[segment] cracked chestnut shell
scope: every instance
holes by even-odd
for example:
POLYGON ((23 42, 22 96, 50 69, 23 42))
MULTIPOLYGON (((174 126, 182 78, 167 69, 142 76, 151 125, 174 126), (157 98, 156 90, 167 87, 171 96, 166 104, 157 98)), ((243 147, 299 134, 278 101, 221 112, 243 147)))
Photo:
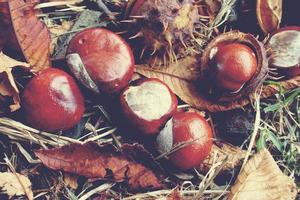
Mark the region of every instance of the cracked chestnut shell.
POLYGON ((170 161, 176 166, 181 169, 186 170, 195 167, 199 166, 209 154, 211 150, 213 141, 213 135, 211 127, 204 117, 199 114, 195 112, 177 112, 166 124, 164 128, 160 132, 157 138, 156 142, 158 150, 162 153, 168 153, 173 150, 176 152, 170 154, 170 161), (176 147, 178 149, 175 151, 176 147), (178 146, 183 145, 180 147, 178 146))
POLYGON ((149 78, 136 81, 129 86, 121 93, 120 98, 120 102, 122 111, 124 115, 127 120, 135 129, 139 130, 142 134, 150 135, 157 134, 164 124, 176 111, 178 103, 175 95, 170 89, 167 85, 158 79, 153 78, 149 78))
POLYGON ((132 77, 135 63, 132 51, 128 44, 118 35, 108 30, 101 28, 89 28, 75 35, 70 42, 67 51, 66 59, 69 67, 76 77, 88 88, 97 93, 114 94, 120 93, 123 88, 127 86, 132 77))
POLYGON ((228 102, 247 96, 252 92, 260 85, 261 85, 267 76, 268 70, 268 63, 265 49, 262 43, 256 39, 253 35, 244 33, 237 31, 232 31, 230 32, 224 33, 218 36, 209 43, 204 52, 201 58, 201 80, 207 85, 206 92, 208 96, 219 102, 228 102))
POLYGON ((47 68, 49 69, 43 70, 26 85, 22 98, 22 104, 25 114, 26 121, 35 128, 45 131, 55 132, 63 130, 67 130, 78 124, 85 110, 84 99, 78 86, 73 78, 65 72, 61 70, 52 68, 47 68))
POLYGON ((279 74, 279 76, 286 76, 291 77, 300 75, 300 26, 288 26, 278 30, 272 34, 267 42, 266 46, 270 49, 269 54, 269 62, 270 68, 275 68, 279 74))

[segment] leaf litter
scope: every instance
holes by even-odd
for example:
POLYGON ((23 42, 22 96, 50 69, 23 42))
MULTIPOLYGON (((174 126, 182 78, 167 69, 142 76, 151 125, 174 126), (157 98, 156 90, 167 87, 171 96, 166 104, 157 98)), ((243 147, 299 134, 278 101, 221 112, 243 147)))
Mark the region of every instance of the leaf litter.
POLYGON ((152 171, 141 164, 131 160, 127 156, 110 145, 106 146, 99 146, 94 143, 90 142, 82 145, 80 144, 72 144, 59 148, 47 150, 39 150, 35 151, 36 156, 41 160, 43 164, 52 169, 57 170, 64 170, 62 171, 73 173, 94 179, 98 178, 117 181, 118 182, 127 181, 130 189, 133 190, 141 190, 149 188, 158 189, 162 187, 162 183, 156 174, 152 171))
MULTIPOLYGON (((101 182, 101 186, 93 185, 84 186, 82 192, 76 195, 76 191, 70 187, 55 185, 58 191, 52 192, 50 188, 46 191, 55 195, 60 192, 64 192, 63 196, 73 198, 77 196, 79 200, 89 198, 100 193, 105 196, 114 198, 128 196, 124 199, 156 199, 160 198, 179 199, 201 199, 205 198, 209 199, 226 197, 230 188, 230 184, 226 183, 220 185, 215 183, 215 177, 224 170, 230 170, 240 166, 244 158, 245 151, 238 147, 221 142, 216 142, 212 152, 204 166, 204 170, 201 175, 196 168, 193 182, 185 181, 173 186, 177 186, 178 190, 170 189, 171 187, 135 195, 127 192, 121 193, 114 183, 105 183, 101 182)), ((85 140, 95 142, 96 148, 85 147, 84 140, 79 140, 49 133, 41 132, 25 125, 7 118, 0 118, 1 134, 9 136, 12 140, 23 141, 27 143, 35 143, 38 147, 42 146, 44 149, 39 151, 43 153, 44 163, 64 171, 63 167, 72 170, 82 171, 88 178, 91 173, 85 169, 70 166, 70 163, 63 161, 73 158, 68 156, 69 147, 73 145, 80 149, 82 148, 92 153, 90 154, 79 151, 78 155, 85 154, 89 161, 97 163, 97 160, 91 160, 93 154, 102 157, 94 150, 101 146, 106 143, 110 145, 113 143, 124 143, 122 136, 104 133, 104 137, 98 137, 96 131, 92 137, 86 136, 85 140), (58 157, 47 157, 50 151, 56 152, 63 159, 58 161, 58 157), (53 149, 47 150, 49 147, 56 147, 53 149), (66 152, 59 151, 65 148, 66 152)), ((197 68, 194 67, 197 60, 195 57, 188 57, 169 67, 157 69, 153 68, 150 69, 138 67, 138 73, 148 77, 157 77, 164 80, 177 94, 183 101, 199 109, 203 109, 213 111, 221 111, 243 106, 252 102, 248 99, 244 99, 231 105, 217 105, 205 101, 195 92, 195 88, 191 87, 191 83, 197 80, 197 68)), ((278 130, 277 119, 276 117, 273 124, 270 120, 269 116, 287 109, 288 112, 290 107, 294 104, 296 98, 299 106, 299 98, 295 96, 283 101, 288 103, 279 103, 271 107, 266 108, 268 116, 260 119, 259 132, 265 119, 269 125, 267 128, 275 132, 278 130)), ((299 76, 295 78, 280 82, 280 84, 266 83, 262 93, 262 98, 268 97, 283 90, 287 91, 299 86, 299 76)), ((124 151, 127 156, 123 157, 121 149, 113 148, 112 152, 116 152, 117 156, 136 166, 140 169, 149 168, 153 166, 144 166, 134 160, 139 157, 129 155, 131 150, 124 151)), ((117 180, 113 175, 110 170, 107 177, 107 171, 101 171, 100 178, 110 179, 111 182, 127 180, 130 185, 130 179, 127 173, 117 173, 117 180)), ((275 161, 270 154, 268 156, 264 155, 258 159, 257 156, 261 151, 252 157, 254 151, 251 145, 250 159, 245 165, 239 177, 244 175, 249 163, 252 163, 254 158, 261 161, 273 159, 271 168, 275 169, 274 165, 275 161)), ((288 145, 294 145, 296 139, 288 138, 289 144, 283 145, 282 150, 283 156, 289 156, 290 162, 295 155, 288 145)), ((294 174, 289 170, 291 165, 285 162, 281 165, 285 170, 285 174, 294 174)), ((220 13, 215 16, 220 22, 212 21, 212 26, 220 24, 223 20, 220 20, 224 14, 220 13)), ((235 1, 225 1, 221 7, 231 6, 235 1)), ((253 173, 260 173, 263 169, 259 166, 253 169, 253 173)), ((273 145, 262 141, 260 146, 268 146, 272 149, 273 145)), ((91 118, 88 117, 88 123, 92 126, 98 127, 97 123, 90 122, 91 118)), ((280 114, 280 119, 284 121, 291 121, 291 119, 286 119, 280 114)), ((169 182, 173 174, 167 174, 171 177, 166 177, 165 181, 169 182)), ((132 183, 133 186, 141 187, 141 183, 132 183)), ((233 188, 239 188, 239 182, 237 181, 233 188)), ((286 176, 277 170, 278 174, 282 177, 286 176)), ((263 190, 256 190, 263 194, 267 191, 263 190)), ((290 130, 296 130, 292 124, 290 130)), ((104 156, 111 158, 106 152, 104 156)), ((245 191, 243 191, 237 195, 239 197, 245 191)), ((68 35, 68 31, 63 34, 63 36, 68 35)), ((299 111, 296 111, 298 118, 299 120, 299 111)), ((295 120, 294 112, 291 118, 295 120)), ((282 159, 282 156, 276 158, 276 160, 282 159)), ((76 10, 76 6, 74 6, 71 10, 76 10)), ((156 172, 152 172, 154 176, 157 176, 156 172)), ((293 190, 291 197, 296 193, 293 190)), ((71 29, 71 32, 76 31, 76 29, 71 29)), ((89 117, 95 114, 89 113, 89 117)), ((79 158, 73 157, 74 161, 79 158)), ((242 183, 248 184, 246 180, 242 183)), ((291 188, 293 184, 289 181, 291 188)), ((272 141, 276 141, 273 136, 272 141)), ((282 142, 282 137, 278 139, 282 142)), ((285 129, 285 126, 279 129, 285 129)), ((273 150, 272 153, 277 152, 273 150)))

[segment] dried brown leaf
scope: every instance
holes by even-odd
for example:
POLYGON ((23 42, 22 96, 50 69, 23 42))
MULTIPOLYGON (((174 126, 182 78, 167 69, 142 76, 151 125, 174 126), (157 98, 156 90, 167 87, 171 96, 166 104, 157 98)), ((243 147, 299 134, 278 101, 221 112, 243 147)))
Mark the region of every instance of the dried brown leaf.
MULTIPOLYGON (((149 78, 157 78, 165 82, 173 91, 177 95, 185 102, 190 105, 201 110, 207 110, 212 112, 216 112, 221 111, 230 110, 244 106, 250 103, 250 99, 254 98, 254 94, 250 94, 250 98, 245 98, 239 99, 229 103, 221 103, 212 101, 207 98, 205 98, 203 94, 200 94, 201 89, 201 85, 196 84, 197 77, 199 77, 199 67, 197 60, 193 57, 187 57, 180 60, 176 63, 172 64, 165 68, 151 68, 147 66, 143 65, 138 65, 136 68, 136 72, 140 74, 149 78)), ((278 82, 284 90, 289 90, 300 86, 300 75, 291 79, 284 81, 278 82)), ((262 90, 261 98, 266 98, 271 96, 275 94, 279 91, 279 87, 274 85, 269 84, 264 86, 262 90)))
POLYGON ((229 200, 288 200, 292 200, 296 198, 297 193, 297 189, 295 184, 293 180, 289 177, 283 174, 277 165, 275 161, 272 156, 267 149, 263 149, 252 157, 247 163, 243 169, 240 173, 228 197, 229 200))
POLYGON ((26 60, 32 67, 33 71, 38 71, 51 66, 50 61, 50 35, 48 30, 44 23, 37 18, 36 13, 34 6, 37 1, 30 0, 1 0, 0 3, 1 10, 6 12, 0 19, 0 27, 6 30, 6 37, 9 38, 5 41, 10 47, 14 47, 16 49, 20 49, 24 56, 26 60))
POLYGON ((75 190, 78 188, 78 178, 79 176, 74 174, 66 173, 64 173, 63 180, 65 185, 66 185, 71 188, 75 190))
POLYGON ((246 152, 240 148, 232 145, 231 144, 218 141, 215 141, 212 147, 212 149, 209 155, 200 166, 199 169, 202 173, 207 173, 214 163, 222 161, 226 161, 221 170, 221 171, 230 170, 236 167, 241 166, 243 159, 245 158, 246 152))
POLYGON ((282 14, 282 0, 257 0, 256 3, 256 14, 258 22, 259 25, 263 32, 267 34, 270 33, 274 32, 275 30, 279 28, 281 22, 282 14))
POLYGON ((10 111, 14 111, 20 108, 20 102, 19 91, 14 80, 12 73, 12 69, 15 67, 19 66, 25 68, 30 68, 29 64, 15 60, 7 56, 1 52, 0 53, 0 95, 6 97, 12 97, 13 99, 13 103, 14 104, 10 105, 10 111))
POLYGON ((153 171, 141 164, 134 161, 122 152, 116 150, 112 145, 100 146, 95 143, 90 142, 82 145, 80 144, 73 144, 48 150, 41 150, 35 151, 36 156, 41 160, 43 164, 52 169, 57 170, 64 170, 62 171, 78 174, 90 178, 110 179, 118 182, 127 181, 131 190, 162 188, 162 185, 160 181, 153 171))
POLYGON ((33 193, 31 189, 31 183, 29 179, 25 176, 18 173, 14 174, 15 173, 5 172, 4 173, 0 173, 0 192, 3 193, 7 194, 9 197, 10 198, 14 196, 23 196, 23 195, 27 196, 28 199, 31 200, 33 199, 33 193))

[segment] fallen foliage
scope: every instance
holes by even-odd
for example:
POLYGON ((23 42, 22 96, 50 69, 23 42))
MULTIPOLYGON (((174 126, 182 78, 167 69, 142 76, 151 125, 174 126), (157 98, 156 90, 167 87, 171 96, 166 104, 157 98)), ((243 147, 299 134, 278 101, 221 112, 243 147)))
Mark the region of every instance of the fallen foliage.
POLYGON ((78 174, 90 178, 95 178, 111 180, 118 182, 126 181, 128 184, 131 190, 147 189, 149 188, 154 189, 162 187, 162 184, 158 177, 152 170, 137 162, 129 158, 128 156, 111 145, 101 146, 95 143, 90 142, 82 145, 80 144, 73 144, 64 146, 60 148, 56 148, 48 150, 44 149, 35 151, 36 156, 41 160, 43 164, 52 169, 57 170, 64 170, 62 171, 78 174))
POLYGON ((1 193, 4 193, 8 195, 9 197, 10 198, 14 196, 22 196, 26 195, 29 200, 33 200, 33 194, 31 188, 31 183, 29 179, 25 176, 18 173, 14 174, 15 173, 6 172, 2 172, 4 173, 0 173, 0 188, 1 193))
POLYGON ((25 68, 25 69, 30 67, 29 64, 15 60, 7 56, 1 52, 0 53, 0 95, 4 97, 12 97, 13 101, 13 105, 10 105, 10 109, 11 111, 15 111, 19 109, 20 107, 20 102, 19 91, 13 77, 12 73, 12 69, 19 66, 20 67, 25 68))
POLYGON ((4 35, 7 39, 3 42, 12 49, 19 51, 21 51, 24 56, 26 60, 31 66, 33 71, 38 71, 51 66, 50 59, 50 35, 48 30, 44 23, 37 18, 37 10, 34 9, 35 4, 39 1, 35 0, 27 1, 21 0, 1 0, 0 2, 1 12, 4 13, 2 17, 0 17, 0 22, 1 30, 4 29, 6 34, 4 35))
POLYGON ((283 174, 277 165, 275 161, 272 156, 267 149, 263 149, 253 156, 247 163, 240 173, 235 184, 234 184, 228 197, 229 200, 254 200, 252 199, 267 200, 273 199, 280 200, 292 200, 296 198, 297 193, 297 189, 295 184, 293 180, 289 177, 283 174))
MULTIPOLYGON (((170 65, 164 68, 160 67, 150 67, 143 65, 138 65, 136 68, 136 72, 148 78, 157 78, 165 82, 172 90, 175 94, 179 96, 182 100, 188 104, 201 110, 207 110, 213 112, 224 111, 242 107, 250 103, 252 98, 254 100, 254 94, 250 94, 250 98, 246 97, 241 99, 236 100, 230 103, 220 103, 212 101, 205 97, 201 92, 201 85, 197 82, 197 77, 199 77, 200 69, 198 61, 195 57, 190 56, 180 60, 176 63, 170 65)), ((300 86, 300 75, 291 79, 283 81, 279 81, 276 85, 272 84, 266 84, 262 89, 261 98, 267 98, 279 92, 279 88, 286 90, 291 90, 300 86)))

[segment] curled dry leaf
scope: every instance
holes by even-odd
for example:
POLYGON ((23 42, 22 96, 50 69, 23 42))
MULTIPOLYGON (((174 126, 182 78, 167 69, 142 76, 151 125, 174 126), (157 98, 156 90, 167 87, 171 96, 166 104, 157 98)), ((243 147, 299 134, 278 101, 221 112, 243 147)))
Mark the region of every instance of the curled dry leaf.
POLYGON ((4 97, 12 97, 13 101, 13 105, 10 105, 10 111, 14 111, 20 108, 20 102, 19 91, 14 80, 12 73, 12 69, 15 67, 19 66, 23 68, 30 68, 29 64, 15 60, 7 56, 1 52, 0 53, 0 96, 4 97))
MULTIPOLYGON (((230 110, 244 106, 250 103, 250 99, 254 99, 254 94, 250 94, 250 98, 244 98, 228 103, 218 103, 205 98, 203 94, 201 94, 201 85, 197 81, 200 71, 198 62, 196 58, 191 56, 180 60, 176 63, 172 64, 165 68, 159 67, 149 67, 144 65, 140 65, 136 66, 136 72, 140 74, 149 78, 157 78, 163 81, 171 88, 174 93, 180 97, 183 101, 192 106, 198 109, 203 110, 207 110, 212 112, 216 112, 221 111, 230 110)), ((291 79, 284 81, 278 82, 284 90, 290 90, 296 88, 300 86, 300 75, 291 79)), ((266 98, 271 96, 275 94, 279 91, 279 87, 274 85, 269 84, 264 86, 262 90, 261 98, 266 98)))
POLYGON ((278 29, 281 22, 282 14, 282 0, 257 0, 256 7, 256 14, 259 26, 265 34, 271 33, 277 29, 278 29))
POLYGON ((30 200, 34 199, 33 198, 33 193, 31 189, 31 183, 29 179, 23 175, 16 173, 16 174, 8 172, 3 172, 5 173, 0 173, 0 193, 4 193, 8 195, 9 197, 10 198, 14 196, 24 196, 24 195, 30 200))
POLYGON ((229 200, 253 200, 257 199, 262 200, 268 200, 272 199, 277 200, 292 200, 296 198, 297 193, 297 189, 295 184, 293 180, 289 177, 283 174, 277 165, 275 161, 272 156, 267 149, 263 149, 251 158, 240 173, 228 197, 229 200))
POLYGON ((41 150, 35 151, 36 156, 41 160, 43 164, 52 169, 57 170, 64 170, 62 171, 73 173, 84 176, 88 178, 93 178, 107 179, 119 182, 127 181, 128 185, 131 190, 150 189, 157 189, 163 187, 158 177, 153 171, 141 164, 133 160, 128 156, 111 145, 101 146, 95 143, 90 142, 82 145, 80 144, 73 144, 48 150, 41 150))
POLYGON ((246 152, 238 147, 234 146, 230 144, 218 141, 215 141, 212 147, 212 149, 209 155, 200 166, 198 169, 203 173, 207 173, 214 163, 222 161, 226 162, 221 170, 221 172, 223 171, 230 170, 236 167, 241 166, 243 159, 245 158, 246 152))
POLYGON ((0 10, 2 15, 0 17, 0 25, 1 31, 6 30, 4 35, 6 39, 3 43, 10 47, 22 52, 26 60, 32 67, 33 71, 38 71, 45 68, 50 67, 50 35, 46 26, 37 18, 36 13, 34 6, 37 1, 35 0, 0 0, 0 10))

